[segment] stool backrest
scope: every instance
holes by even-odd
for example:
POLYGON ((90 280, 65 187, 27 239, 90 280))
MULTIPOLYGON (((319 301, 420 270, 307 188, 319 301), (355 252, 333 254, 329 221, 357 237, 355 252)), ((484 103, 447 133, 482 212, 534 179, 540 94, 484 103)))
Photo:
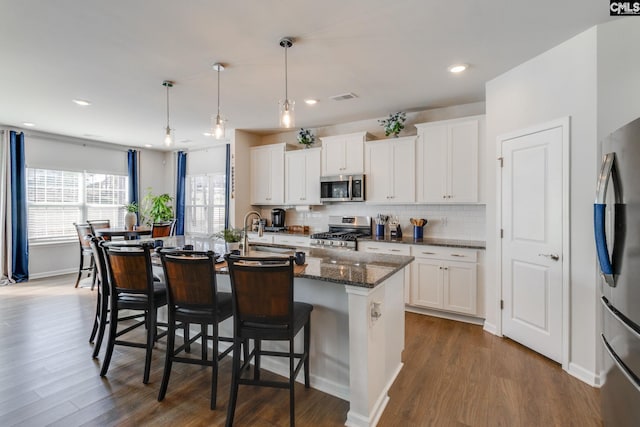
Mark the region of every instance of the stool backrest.
POLYGON ((97 274, 97 276, 100 282, 100 286, 105 290, 108 286, 109 281, 106 264, 104 249, 101 245, 104 240, 102 237, 97 237, 93 236, 89 241, 90 246, 93 252, 97 274))
POLYGON ((74 223, 78 236, 81 248, 85 248, 90 249, 90 238, 92 237, 93 233, 91 226, 88 224, 80 224, 74 223))
MULTIPOLYGON (((96 230, 100 229, 109 228, 110 228, 110 220, 87 220, 87 222, 90 226, 91 228, 91 232, 94 236, 97 235, 96 230)), ((111 238, 105 238, 105 240, 109 240, 111 238)))
POLYGON ((112 246, 108 247, 106 251, 107 255, 108 269, 110 276, 112 295, 116 295, 119 293, 146 294, 151 297, 153 290, 153 279, 150 246, 146 245, 138 246, 116 247, 112 246))
POLYGON ((175 219, 167 222, 155 223, 152 224, 151 233, 151 238, 162 237, 166 237, 174 235, 175 219))
POLYGON ((216 307, 217 301, 215 267, 215 256, 213 252, 179 251, 181 252, 161 252, 161 257, 167 289, 169 304, 173 307, 177 306, 187 308, 216 307))
POLYGON ((291 328, 293 321, 293 299, 294 257, 284 258, 259 258, 239 257, 227 255, 226 258, 228 265, 232 292, 233 310, 234 319, 238 322, 238 326, 242 327, 248 324, 259 324, 291 328))

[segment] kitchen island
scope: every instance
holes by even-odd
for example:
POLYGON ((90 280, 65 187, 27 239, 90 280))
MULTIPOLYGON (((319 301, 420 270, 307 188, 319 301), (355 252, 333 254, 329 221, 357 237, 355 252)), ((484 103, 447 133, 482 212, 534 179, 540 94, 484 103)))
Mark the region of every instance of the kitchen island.
MULTIPOLYGON (((313 249, 307 252, 305 269, 296 269, 294 288, 294 299, 314 305, 311 320, 310 386, 351 403, 345 424, 349 426, 372 426, 376 424, 389 400, 388 390, 403 366, 401 357, 404 346, 404 269, 413 261, 413 257, 371 254, 352 251, 313 249)), ((185 244, 193 244, 196 250, 207 250, 213 244, 203 240, 175 237, 163 239, 165 246, 181 247, 185 244)), ((287 362, 278 358, 263 358, 260 367, 287 377, 290 368, 287 362)), ((222 291, 230 291, 229 274, 222 268, 217 276, 218 289, 222 291)), ((220 336, 232 336, 232 318, 220 324, 220 336)), ((289 253, 251 251, 250 256, 288 256, 289 253)), ((264 342, 264 348, 283 350, 286 343, 264 342)), ((296 338, 296 351, 302 351, 302 336, 296 338)), ((298 381, 303 382, 303 375, 298 375, 298 381)))

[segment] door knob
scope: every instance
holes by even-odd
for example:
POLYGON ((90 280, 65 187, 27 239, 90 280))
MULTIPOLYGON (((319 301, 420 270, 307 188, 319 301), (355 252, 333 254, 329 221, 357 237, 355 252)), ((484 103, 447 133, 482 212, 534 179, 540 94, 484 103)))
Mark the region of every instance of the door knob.
POLYGON ((538 256, 543 256, 551 259, 555 261, 558 261, 560 257, 559 256, 558 254, 538 254, 538 256))

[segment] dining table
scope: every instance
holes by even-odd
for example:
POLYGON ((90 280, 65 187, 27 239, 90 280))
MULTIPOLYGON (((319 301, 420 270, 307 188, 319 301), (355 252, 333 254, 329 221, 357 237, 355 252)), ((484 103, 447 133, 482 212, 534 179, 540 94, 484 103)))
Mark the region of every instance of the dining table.
POLYGON ((130 230, 123 228, 106 228, 96 229, 95 232, 97 236, 107 237, 111 238, 116 237, 124 237, 125 240, 136 240, 143 236, 151 236, 151 228, 147 227, 141 227, 130 230))

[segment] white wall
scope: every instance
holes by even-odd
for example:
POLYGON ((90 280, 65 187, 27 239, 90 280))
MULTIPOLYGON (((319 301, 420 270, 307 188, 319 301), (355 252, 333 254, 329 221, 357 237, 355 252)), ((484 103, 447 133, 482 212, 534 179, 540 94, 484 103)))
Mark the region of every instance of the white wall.
POLYGON ((260 145, 261 136, 242 131, 235 130, 231 145, 232 183, 232 193, 230 196, 229 217, 229 224, 233 227, 243 227, 242 223, 245 213, 253 209, 250 203, 250 147, 260 145))
MULTIPOLYGON (((596 28, 594 27, 494 79, 486 84, 487 138, 486 162, 488 166, 486 172, 488 188, 496 188, 497 154, 496 140, 499 135, 567 116, 571 116, 570 157, 570 250, 571 254, 570 285, 570 372, 590 382, 595 381, 596 365, 596 274, 594 262, 595 252, 592 237, 592 219, 593 187, 596 178, 597 160, 596 152, 597 132, 597 117, 596 28)), ((496 192, 487 195, 487 307, 486 316, 489 329, 498 325, 500 291, 497 287, 498 279, 495 261, 499 242, 496 231, 496 192)))

